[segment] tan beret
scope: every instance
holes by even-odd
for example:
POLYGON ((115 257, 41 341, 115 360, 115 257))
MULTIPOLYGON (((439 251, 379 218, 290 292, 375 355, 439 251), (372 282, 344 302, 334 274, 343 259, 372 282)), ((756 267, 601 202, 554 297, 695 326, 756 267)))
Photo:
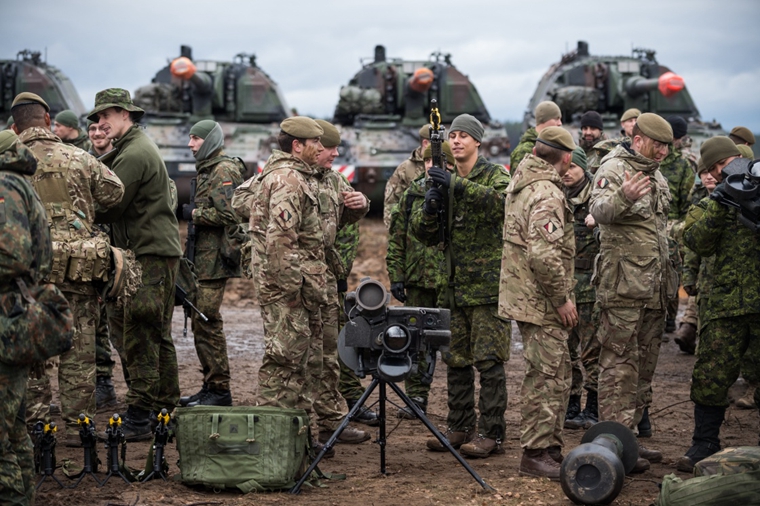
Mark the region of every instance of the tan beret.
POLYGON ((651 113, 644 113, 639 116, 636 124, 639 128, 642 134, 654 140, 664 143, 672 143, 674 139, 673 130, 669 122, 657 114, 651 113))
MULTIPOLYGON (((442 144, 442 150, 446 158, 447 162, 452 165, 456 165, 456 161, 454 158, 448 141, 444 141, 442 144)), ((432 157, 432 148, 429 144, 425 149, 423 153, 423 160, 427 159, 432 157)))
POLYGON ((537 126, 553 119, 561 119, 561 110, 553 101, 544 101, 537 105, 534 112, 537 126))
POLYGON ((737 149, 740 151, 742 158, 748 159, 751 160, 755 159, 754 153, 752 149, 749 145, 741 144, 742 145, 737 145, 737 149))
POLYGON ((289 117, 281 122, 280 127, 284 132, 298 139, 310 139, 317 138, 323 135, 324 131, 322 127, 313 119, 305 116, 296 116, 294 117, 289 117))
POLYGON ((737 126, 731 130, 730 135, 737 137, 747 143, 752 147, 756 142, 754 134, 746 127, 741 126, 737 126))
POLYGON ((717 163, 732 156, 740 156, 741 154, 738 148, 730 138, 723 136, 716 136, 705 141, 701 146, 700 150, 701 160, 704 164, 705 170, 709 171, 717 163))
POLYGON ((621 123, 628 120, 635 118, 638 118, 642 114, 640 110, 636 108, 630 108, 624 112, 620 119, 621 123))
POLYGON ((0 132, 0 153, 4 152, 8 149, 16 142, 18 138, 16 134, 11 130, 4 130, 0 132))
POLYGON ((50 111, 48 104, 38 95, 34 93, 28 92, 22 92, 16 96, 12 103, 11 109, 17 107, 15 106, 32 104, 36 103, 41 105, 45 108, 46 112, 50 111))
POLYGON ((537 141, 548 146, 565 151, 571 152, 575 150, 576 146, 570 133, 562 127, 556 127, 552 126, 544 129, 539 133, 537 141))
POLYGON ((317 119, 316 122, 323 130, 323 134, 322 134, 320 139, 322 144, 325 148, 332 148, 340 145, 341 139, 340 134, 337 128, 332 124, 326 121, 321 119, 317 119))
POLYGON ((419 136, 423 139, 430 139, 430 131, 431 125, 429 124, 424 124, 419 130, 419 136))

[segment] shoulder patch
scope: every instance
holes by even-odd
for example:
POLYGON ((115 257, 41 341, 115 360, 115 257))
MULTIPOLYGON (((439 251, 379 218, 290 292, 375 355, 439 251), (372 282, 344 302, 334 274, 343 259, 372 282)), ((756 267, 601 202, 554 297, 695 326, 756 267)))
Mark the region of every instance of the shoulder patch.
POLYGON ((555 216, 551 216, 537 221, 536 225, 540 233, 546 241, 552 243, 558 240, 564 236, 564 231, 561 226, 561 222, 559 218, 555 216))
POLYGON ((597 185, 600 189, 604 189, 609 185, 609 181, 606 177, 602 177, 597 181, 597 185))
POLYGON ((288 223, 292 218, 292 215, 290 211, 286 209, 284 209, 279 213, 279 217, 284 223, 288 223))

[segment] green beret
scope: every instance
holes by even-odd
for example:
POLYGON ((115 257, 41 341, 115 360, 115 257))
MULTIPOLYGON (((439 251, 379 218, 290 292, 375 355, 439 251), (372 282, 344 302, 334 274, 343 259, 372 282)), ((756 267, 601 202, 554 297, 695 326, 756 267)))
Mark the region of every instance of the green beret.
POLYGON ((484 128, 479 120, 470 114, 463 114, 456 117, 453 121, 450 128, 450 132, 459 131, 465 132, 474 138, 476 141, 481 142, 484 132, 484 128))
POLYGON ((189 135, 193 135, 205 140, 208 135, 214 128, 217 124, 214 120, 205 119, 207 120, 202 120, 193 125, 189 131, 189 135))
POLYGON ((50 111, 48 104, 38 95, 34 93, 28 92, 22 92, 16 96, 12 103, 11 109, 15 108, 16 106, 33 104, 36 103, 41 105, 45 108, 46 112, 50 111))
POLYGON ((742 156, 739 150, 730 138, 723 136, 716 136, 705 141, 701 146, 700 150, 701 160, 704 164, 705 170, 709 171, 717 163, 731 156, 742 156))
POLYGON ((653 113, 643 113, 638 118, 636 123, 642 134, 656 141, 664 143, 672 143, 674 139, 673 130, 669 122, 660 116, 653 113))
POLYGON ((751 131, 747 128, 742 126, 738 126, 731 129, 730 135, 731 135, 740 139, 747 143, 752 146, 756 143, 755 137, 751 131))
POLYGON ((332 124, 326 121, 321 119, 317 119, 316 122, 323 130, 323 133, 320 138, 321 144, 326 148, 332 148, 340 145, 341 140, 340 133, 336 127, 332 124))
POLYGON ((553 101, 543 101, 537 105, 534 112, 535 116, 536 125, 539 125, 553 119, 561 119, 561 110, 553 101))
POLYGON ((132 112, 139 113, 137 119, 141 118, 144 114, 144 110, 134 105, 128 90, 117 88, 108 88, 97 93, 95 100, 95 108, 88 114, 87 118, 93 121, 98 121, 98 113, 112 107, 120 108, 132 112))
POLYGON ((9 149, 16 141, 18 138, 16 134, 11 130, 4 130, 0 132, 0 153, 2 153, 9 149))
POLYGON ((584 150, 579 146, 573 150, 572 163, 582 168, 584 171, 587 170, 587 158, 584 150))
POLYGON ((79 128, 79 123, 78 118, 74 112, 70 110, 63 110, 55 116, 54 121, 58 123, 67 127, 74 128, 79 128))
POLYGON ((624 112, 620 119, 621 123, 634 118, 638 118, 642 114, 640 110, 636 108, 630 108, 624 112))
POLYGON ((14 122, 13 116, 9 116, 7 120, 6 121, 6 129, 10 129, 14 122))
POLYGON ((424 125, 419 129, 419 136, 424 139, 430 139, 430 130, 431 126, 429 123, 424 125))
POLYGON ((281 122, 280 127, 284 132, 298 139, 311 139, 320 137, 325 132, 322 128, 314 119, 304 116, 296 116, 287 118, 281 122))
MULTIPOLYGON (((446 158, 447 163, 454 165, 456 164, 456 160, 454 158, 448 141, 444 141, 442 144, 442 150, 446 158)), ((425 149, 423 153, 423 160, 425 159, 432 158, 432 148, 429 144, 425 149)))
POLYGON ((737 145, 737 149, 740 151, 742 158, 748 159, 751 160, 755 159, 754 153, 752 149, 749 145, 741 144, 742 145, 737 145))
POLYGON ((571 135, 568 131, 561 127, 552 126, 544 129, 538 135, 537 141, 550 147, 564 151, 571 152, 575 150, 576 146, 571 135))

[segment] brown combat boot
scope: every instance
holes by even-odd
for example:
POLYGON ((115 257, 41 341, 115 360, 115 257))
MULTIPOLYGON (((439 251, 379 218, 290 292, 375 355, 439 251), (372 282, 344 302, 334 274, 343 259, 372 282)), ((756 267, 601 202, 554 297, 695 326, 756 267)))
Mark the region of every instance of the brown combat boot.
POLYGON ((756 408, 754 397, 755 392, 758 386, 754 384, 749 384, 749 385, 744 396, 738 399, 735 403, 736 407, 743 409, 752 409, 756 408))
POLYGON ((682 352, 692 355, 694 355, 696 350, 697 332, 696 326, 690 323, 682 323, 675 334, 676 336, 674 340, 682 352))
POLYGON ((651 463, 657 463, 662 461, 662 453, 656 450, 648 449, 639 443, 638 447, 639 453, 639 457, 645 459, 651 463))
POLYGON ((629 474, 635 474, 642 473, 650 469, 651 466, 649 461, 643 458, 639 457, 636 462, 636 463, 632 469, 629 474))
MULTIPOLYGON (((451 429, 447 429, 443 435, 455 449, 459 449, 463 444, 468 443, 475 437, 475 433, 474 429, 468 429, 464 431, 452 431, 451 429)), ((427 448, 434 451, 447 451, 447 448, 436 438, 429 438, 426 443, 427 448)))
POLYGON ((493 454, 504 454, 505 452, 500 440, 489 438, 479 434, 473 441, 462 445, 459 450, 462 455, 473 458, 486 458, 493 454))
POLYGON ((552 457, 549 453, 548 449, 525 449, 521 461, 519 471, 519 476, 544 477, 548 478, 552 481, 560 481, 560 466, 552 457))
POLYGON ((550 446, 547 450, 552 459, 559 464, 562 464, 564 457, 561 452, 562 448, 558 445, 550 446))
MULTIPOLYGON (((370 433, 348 426, 341 432, 339 437, 337 438, 336 443, 345 444, 359 444, 368 440, 371 438, 370 433)), ((333 433, 333 431, 325 430, 320 430, 318 436, 319 442, 323 444, 329 440, 333 433)))

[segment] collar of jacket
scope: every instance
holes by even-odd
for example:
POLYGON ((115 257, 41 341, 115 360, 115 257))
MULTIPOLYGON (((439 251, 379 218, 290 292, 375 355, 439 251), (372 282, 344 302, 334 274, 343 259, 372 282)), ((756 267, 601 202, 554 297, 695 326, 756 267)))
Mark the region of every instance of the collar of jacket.
POLYGON ((200 161, 196 161, 196 170, 199 174, 201 173, 208 172, 217 164, 228 157, 225 154, 224 150, 220 148, 208 158, 204 160, 200 161))
POLYGON ((46 140, 54 142, 62 143, 61 139, 54 134, 53 132, 46 128, 36 126, 25 129, 19 136, 19 141, 25 144, 33 141, 46 140))
POLYGON ((261 175, 262 177, 275 170, 286 168, 298 171, 308 176, 312 176, 315 174, 315 170, 305 162, 289 153, 275 149, 263 169, 261 175))
POLYGON ((141 131, 139 126, 133 124, 122 137, 117 140, 113 140, 112 143, 114 150, 119 150, 126 144, 130 141, 137 137, 141 131))
POLYGON ((510 183, 507 189, 507 193, 517 194, 524 188, 537 181, 549 181, 556 185, 560 190, 563 188, 561 178, 554 166, 539 158, 532 154, 528 154, 515 170, 510 183))
POLYGON ((465 177, 461 176, 455 169, 455 176, 458 177, 470 180, 474 179, 482 173, 491 163, 480 154, 477 159, 475 164, 469 174, 465 177))
POLYGON ((652 159, 647 158, 637 152, 627 143, 623 143, 610 153, 609 158, 619 158, 623 160, 634 168, 634 170, 646 173, 651 173, 659 168, 660 163, 652 159))
POLYGON ((589 172, 584 172, 585 177, 583 181, 578 184, 582 187, 578 193, 573 197, 568 197, 568 192, 569 188, 565 187, 565 194, 569 204, 573 206, 577 206, 586 203, 589 199, 591 195, 593 187, 593 176, 591 176, 589 172))

